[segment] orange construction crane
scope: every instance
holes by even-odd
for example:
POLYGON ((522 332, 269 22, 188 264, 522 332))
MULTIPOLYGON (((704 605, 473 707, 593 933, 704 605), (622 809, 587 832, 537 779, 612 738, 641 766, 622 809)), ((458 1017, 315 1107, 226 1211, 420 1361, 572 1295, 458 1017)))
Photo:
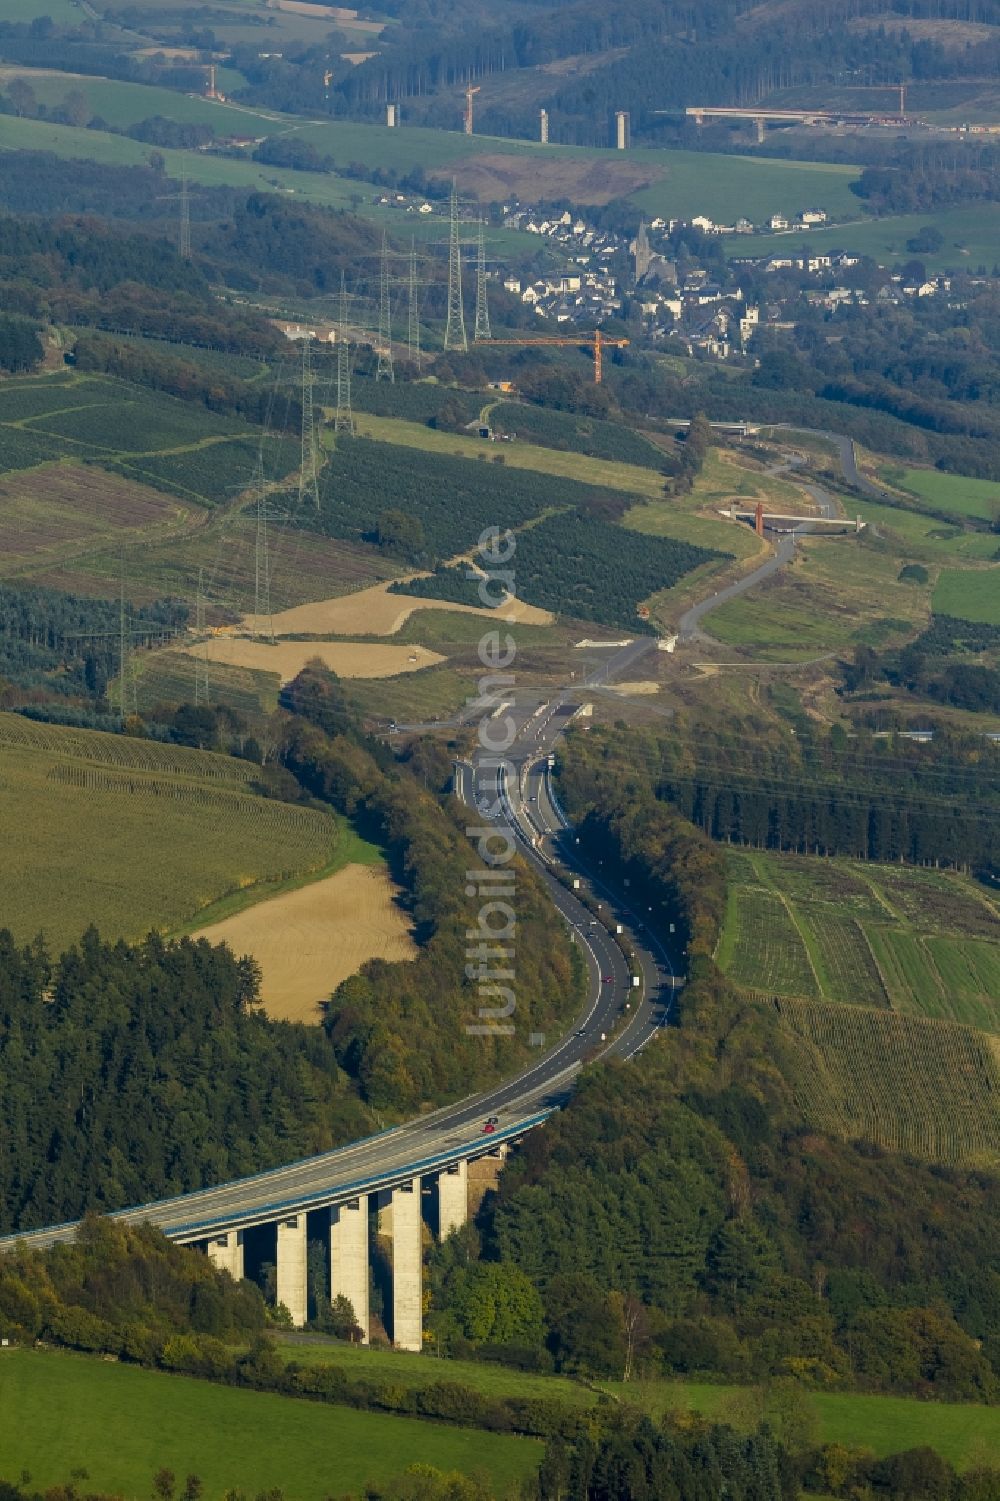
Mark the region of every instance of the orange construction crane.
POLYGON ((469 84, 464 91, 465 100, 464 123, 464 132, 468 135, 473 135, 473 96, 481 91, 481 87, 469 84))
POLYGON ((602 352, 605 347, 622 348, 630 345, 627 338, 609 336, 597 328, 592 332, 584 332, 576 337, 560 337, 550 336, 520 339, 514 338, 493 338, 473 341, 481 345, 528 347, 541 346, 578 347, 584 345, 592 349, 594 365, 594 382, 599 385, 602 381, 603 362, 602 352))

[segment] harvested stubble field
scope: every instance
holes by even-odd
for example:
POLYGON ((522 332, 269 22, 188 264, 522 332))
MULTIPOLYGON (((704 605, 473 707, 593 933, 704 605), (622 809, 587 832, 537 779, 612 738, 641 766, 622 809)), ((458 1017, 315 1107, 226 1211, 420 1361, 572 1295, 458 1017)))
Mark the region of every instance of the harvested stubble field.
POLYGON ((216 637, 201 646, 187 648, 214 662, 278 674, 282 684, 292 680, 310 660, 318 659, 342 678, 382 679, 419 671, 445 661, 442 656, 418 645, 404 646, 359 642, 279 641, 274 644, 245 637, 216 637))
POLYGON ((65 563, 78 554, 106 544, 112 537, 120 541, 153 540, 197 522, 197 513, 177 500, 94 467, 66 464, 55 464, 10 475, 0 481, 0 574, 6 575, 65 563))
POLYGON ((320 1003, 328 998, 340 982, 358 971, 369 958, 390 961, 412 958, 416 952, 409 925, 396 900, 397 892, 384 869, 352 863, 333 875, 277 896, 196 932, 213 943, 226 942, 237 955, 250 954, 259 962, 263 975, 261 993, 265 1011, 274 1019, 314 1023, 321 1021, 320 1003))
POLYGON ((451 666, 445 665, 403 677, 367 681, 355 680, 350 694, 362 713, 379 719, 415 722, 446 718, 454 714, 475 692, 474 682, 456 671, 451 666))
POLYGON ((258 796, 248 787, 256 768, 228 757, 114 735, 32 723, 14 714, 0 714, 0 824, 5 830, 5 859, 0 877, 0 914, 22 943, 43 930, 52 949, 76 940, 91 921, 107 936, 135 938, 151 928, 169 930, 180 925, 227 892, 305 876, 330 864, 339 828, 329 815, 258 796))
POLYGON ((280 636, 303 634, 330 635, 395 635, 415 612, 426 610, 444 610, 543 627, 552 623, 553 615, 516 598, 495 609, 460 605, 445 600, 425 599, 389 593, 387 584, 380 584, 354 593, 309 603, 273 615, 274 632, 280 636))
POLYGON ((803 856, 743 852, 730 856, 731 881, 727 917, 718 952, 720 964, 738 984, 756 993, 868 1005, 905 1013, 949 1020, 1000 1033, 1000 912, 988 893, 976 882, 957 873, 803 856))

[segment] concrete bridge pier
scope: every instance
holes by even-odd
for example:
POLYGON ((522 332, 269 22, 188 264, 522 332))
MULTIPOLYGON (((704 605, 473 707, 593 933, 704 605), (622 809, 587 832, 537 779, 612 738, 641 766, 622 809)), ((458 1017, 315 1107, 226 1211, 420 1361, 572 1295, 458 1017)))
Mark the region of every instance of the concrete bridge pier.
POLYGON ((419 1352, 422 1348, 422 1238, 421 1183, 419 1177, 392 1190, 391 1199, 392 1275, 392 1339, 396 1348, 419 1352))
POLYGON ((331 1301, 340 1295, 346 1296, 352 1304, 357 1322, 362 1331, 362 1344, 368 1344, 370 1318, 369 1299, 368 1195, 361 1195, 355 1199, 330 1209, 330 1245, 331 1301))
POLYGON ((207 1244, 207 1254, 214 1267, 218 1270, 227 1270, 236 1282, 244 1278, 244 1251, 242 1231, 231 1230, 210 1238, 207 1244))
POLYGON ((305 1325, 307 1317, 307 1214, 303 1211, 277 1222, 276 1275, 276 1301, 285 1305, 289 1312, 293 1326, 299 1329, 305 1325))
POLYGON ((438 1194, 438 1237, 443 1240, 454 1230, 461 1228, 468 1221, 468 1161, 463 1159, 439 1174, 437 1182, 438 1194))

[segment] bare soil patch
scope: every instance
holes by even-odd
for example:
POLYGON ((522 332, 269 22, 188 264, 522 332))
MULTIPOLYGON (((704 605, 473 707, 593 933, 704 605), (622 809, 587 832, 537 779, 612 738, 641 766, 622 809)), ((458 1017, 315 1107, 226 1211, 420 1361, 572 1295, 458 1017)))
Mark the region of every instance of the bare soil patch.
POLYGON ((578 158, 558 159, 498 153, 473 156, 431 175, 456 178, 459 188, 483 201, 500 201, 513 194, 529 201, 567 199, 584 205, 601 205, 647 187, 661 179, 663 168, 645 167, 633 162, 578 158))
POLYGON ((203 645, 187 649, 205 655, 213 662, 278 674, 283 684, 297 675, 308 661, 318 658, 341 677, 371 679, 387 678, 418 671, 445 661, 444 657, 421 646, 403 646, 350 642, 279 641, 275 644, 243 637, 218 636, 203 645))
POLYGON ((262 967, 262 997, 265 1013, 273 1019, 317 1023, 322 1019, 319 1007, 341 981, 353 974, 369 959, 400 960, 413 958, 416 952, 406 917, 396 903, 396 889, 383 868, 351 864, 330 877, 273 898, 200 930, 196 936, 227 943, 237 955, 251 954, 262 967))
POLYGON ((635 680, 621 682, 614 685, 614 691, 621 694, 631 696, 644 696, 656 694, 660 689, 660 683, 654 680, 635 680))
POLYGON ((550 625, 553 619, 552 613, 517 599, 497 608, 467 606, 447 601, 391 593, 387 584, 380 584, 351 594, 317 601, 285 610, 273 616, 274 632, 281 636, 304 633, 338 635, 343 634, 394 635, 415 611, 430 609, 448 610, 530 625, 550 625))

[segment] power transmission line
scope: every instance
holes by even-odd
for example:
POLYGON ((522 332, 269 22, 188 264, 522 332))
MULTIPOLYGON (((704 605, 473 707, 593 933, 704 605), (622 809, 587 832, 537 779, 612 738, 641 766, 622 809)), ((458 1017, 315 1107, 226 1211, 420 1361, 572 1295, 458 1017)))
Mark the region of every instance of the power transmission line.
POLYGON ((346 432, 353 436, 355 431, 351 399, 351 382, 350 349, 347 328, 347 299, 345 277, 342 271, 340 298, 340 319, 337 334, 337 400, 334 427, 334 433, 346 432))
POLYGON ((132 656, 131 623, 126 601, 126 554, 123 546, 120 557, 119 641, 118 707, 120 720, 123 725, 130 715, 137 716, 137 697, 132 656))
POLYGON ((391 338, 391 308, 387 236, 383 230, 380 266, 379 324, 378 333, 378 353, 376 373, 376 381, 386 379, 394 383, 394 373, 391 338))
POLYGON ((191 259, 190 198, 186 162, 186 157, 182 156, 181 162, 180 191, 176 194, 158 195, 158 201, 168 201, 179 200, 178 253, 183 259, 191 259))
POLYGON ((208 706, 210 701, 206 625, 206 609, 203 585, 203 570, 199 567, 195 615, 195 628, 198 639, 196 652, 194 656, 195 672, 194 704, 208 706))
POLYGON ((256 499, 255 567, 253 638, 263 635, 273 643, 274 637, 270 595, 270 561, 268 531, 267 489, 264 476, 263 457, 259 455, 255 479, 256 499), (265 627, 261 631, 262 620, 265 627))
POLYGON ((181 182, 179 197, 180 208, 179 243, 178 247, 180 256, 185 259, 191 259, 191 243, 190 202, 187 173, 186 159, 182 159, 181 182))
POLYGON ((477 341, 491 339, 491 333, 487 300, 485 246, 483 221, 480 217, 478 227, 476 301, 474 339, 477 341))
POLYGON ((303 340, 301 376, 301 439, 298 501, 300 509, 307 500, 318 513, 320 507, 318 481, 313 392, 313 373, 311 361, 311 340, 308 336, 303 340))
POLYGON ((408 353, 410 362, 419 371, 421 364, 419 317, 419 292, 417 278, 417 264, 415 246, 415 239, 411 238, 411 247, 409 267, 407 336, 408 353))
POLYGON ((467 352, 468 346, 464 317, 462 287, 461 254, 456 183, 453 178, 450 203, 448 294, 447 320, 443 347, 445 351, 456 350, 467 352))

